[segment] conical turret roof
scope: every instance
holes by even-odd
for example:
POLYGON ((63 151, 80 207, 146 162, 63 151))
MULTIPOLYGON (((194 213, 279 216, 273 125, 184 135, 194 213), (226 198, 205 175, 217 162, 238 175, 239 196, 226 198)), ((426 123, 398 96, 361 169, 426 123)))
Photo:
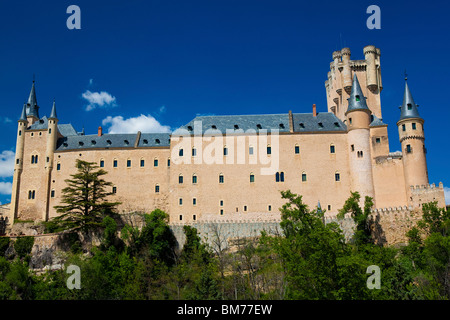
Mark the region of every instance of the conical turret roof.
POLYGON ((406 77, 405 79, 405 89, 404 94, 403 103, 400 107, 401 111, 400 116, 400 120, 406 119, 409 118, 420 118, 420 116, 418 112, 418 105, 415 103, 409 88, 408 85, 406 77))
POLYGON ((354 110, 369 110, 369 109, 366 102, 366 98, 363 93, 362 91, 358 80, 356 74, 355 74, 353 78, 353 81, 350 96, 348 99, 348 106, 347 113, 354 110))
POLYGON ((35 87, 35 81, 33 80, 32 86, 28 100, 27 105, 27 116, 33 116, 39 119, 39 113, 38 111, 39 107, 37 104, 36 92, 35 87))

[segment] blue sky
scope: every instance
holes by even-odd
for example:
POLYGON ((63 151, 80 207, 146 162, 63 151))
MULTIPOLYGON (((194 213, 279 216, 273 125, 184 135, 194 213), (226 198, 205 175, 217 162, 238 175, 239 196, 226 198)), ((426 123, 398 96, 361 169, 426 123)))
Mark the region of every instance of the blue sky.
POLYGON ((59 123, 72 123, 76 130, 93 134, 101 124, 105 131, 117 132, 141 126, 158 131, 172 130, 188 122, 198 114, 245 114, 299 112, 311 112, 311 105, 315 102, 319 111, 326 112, 325 82, 333 51, 350 46, 353 59, 363 59, 363 47, 372 44, 380 48, 383 86, 382 99, 383 121, 389 124, 390 151, 400 150, 396 123, 403 97, 405 68, 413 96, 425 121, 427 156, 430 183, 442 183, 450 187, 450 172, 448 168, 450 150, 447 145, 450 111, 447 93, 450 74, 449 3, 444 1, 350 1, 218 0, 196 1, 191 0, 129 1, 0 1, 0 124, 3 130, 0 140, 0 203, 8 202, 10 196, 7 191, 12 175, 12 155, 15 148, 17 120, 28 96, 34 73, 36 79, 37 97, 41 116, 49 115, 53 99, 56 99, 59 123), (381 30, 369 30, 366 26, 367 6, 377 4, 381 10, 381 30), (81 30, 68 30, 66 8, 73 3, 81 8, 81 30))

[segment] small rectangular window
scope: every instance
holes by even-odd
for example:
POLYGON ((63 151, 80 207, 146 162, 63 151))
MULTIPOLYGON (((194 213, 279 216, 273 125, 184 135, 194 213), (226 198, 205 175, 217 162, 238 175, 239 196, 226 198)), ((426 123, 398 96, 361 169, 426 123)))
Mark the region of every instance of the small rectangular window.
POLYGON ((179 155, 180 157, 183 156, 183 149, 179 149, 179 155))
POLYGON ((332 145, 330 147, 330 153, 335 153, 335 147, 336 146, 332 145))
POLYGON ((407 145, 406 147, 406 151, 407 153, 411 153, 412 151, 411 145, 407 145))
POLYGON ((253 183, 254 181, 254 176, 252 173, 250 176, 250 182, 253 183))
POLYGON ((113 194, 117 193, 117 187, 114 186, 112 189, 112 193, 115 193, 113 194))
POLYGON ((381 139, 380 138, 376 138, 376 143, 381 143, 381 139))
POLYGON ((331 210, 331 205, 328 205, 328 210, 331 210))
POLYGON ((55 190, 51 190, 51 198, 54 198, 55 196, 55 190))
POLYGON ((351 151, 354 152, 355 148, 353 144, 351 146, 351 151))
POLYGON ((248 211, 247 210, 247 206, 244 206, 244 212, 248 211))
POLYGON ((222 183, 220 184, 224 183, 224 177, 225 176, 221 175, 219 177, 219 183, 222 183))
POLYGON ((145 165, 145 161, 146 160, 142 159, 140 161, 140 167, 144 167, 145 165))
POLYGON ((254 151, 253 147, 249 147, 249 155, 253 155, 254 151))
POLYGON ((57 163, 57 170, 58 172, 61 168, 61 164, 59 163, 57 163))
POLYGON ((170 159, 168 159, 167 162, 167 166, 170 167, 170 159))
POLYGON ((306 182, 307 181, 307 177, 306 173, 303 173, 302 176, 302 182, 306 182))
POLYGON ((220 211, 220 215, 223 215, 224 211, 222 208, 220 211))
POLYGON ((220 206, 223 206, 223 202, 224 204, 223 200, 220 200, 220 206))
POLYGON ((228 148, 226 147, 224 147, 223 152, 224 156, 227 156, 228 154, 228 148))
POLYGON ((270 155, 271 153, 271 148, 269 145, 267 148, 267 154, 270 155))
POLYGON ((268 205, 268 211, 270 212, 272 208, 271 205, 268 205))
POLYGON ((104 160, 100 160, 100 167, 104 167, 104 160))
POLYGON ((182 205, 183 203, 183 202, 182 198, 179 198, 179 205, 182 205))
POLYGON ((113 163, 113 167, 117 167, 118 163, 117 160, 114 160, 113 163))
POLYGON ((406 131, 406 127, 404 123, 402 126, 402 131, 406 131))
POLYGON ((131 167, 131 160, 128 159, 127 162, 127 167, 131 167))
POLYGON ((352 124, 352 118, 349 118, 349 124, 352 124))
POLYGON ((196 215, 193 215, 193 221, 197 220, 196 219, 196 215))
POLYGON ((159 193, 160 192, 160 188, 159 185, 156 185, 155 188, 155 193, 159 193))
POLYGON ((340 174, 339 173, 335 173, 335 180, 336 182, 340 181, 340 174))
POLYGON ((158 167, 158 159, 154 159, 154 167, 158 167))
POLYGON ((192 177, 192 182, 193 184, 197 184, 197 176, 195 175, 193 176, 192 177))
POLYGON ((179 215, 179 220, 182 221, 183 217, 182 215, 179 215))
POLYGON ((182 184, 183 182, 183 176, 179 176, 179 184, 182 184))
POLYGON ((295 154, 299 154, 300 151, 299 146, 295 146, 295 154))
POLYGON ((416 130, 416 123, 412 123, 412 129, 415 130, 416 130))
POLYGON ((196 198, 193 198, 193 205, 195 206, 197 203, 196 198))
POLYGON ((195 148, 192 148, 192 155, 194 158, 197 154, 197 153, 195 148))

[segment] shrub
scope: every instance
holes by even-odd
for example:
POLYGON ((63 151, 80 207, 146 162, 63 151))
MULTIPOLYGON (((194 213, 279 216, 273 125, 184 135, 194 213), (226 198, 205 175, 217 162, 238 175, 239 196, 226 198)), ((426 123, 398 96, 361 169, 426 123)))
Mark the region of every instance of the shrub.
POLYGON ((0 256, 4 256, 7 249, 8 249, 10 242, 10 238, 8 237, 1 237, 0 240, 0 256))
POLYGON ((14 244, 14 249, 21 259, 22 258, 29 254, 30 254, 34 244, 34 237, 29 236, 25 236, 17 239, 14 244))

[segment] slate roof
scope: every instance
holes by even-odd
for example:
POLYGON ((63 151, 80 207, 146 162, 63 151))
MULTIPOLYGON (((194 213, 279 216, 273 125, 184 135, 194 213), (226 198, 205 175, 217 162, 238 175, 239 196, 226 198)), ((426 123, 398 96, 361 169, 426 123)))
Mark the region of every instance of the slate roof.
MULTIPOLYGON (((71 124, 58 124, 57 127, 58 127, 58 131, 64 136, 70 136, 77 135, 77 133, 71 124)), ((30 130, 46 130, 48 127, 48 118, 45 116, 40 119, 27 128, 30 130)))
POLYGON ((411 93, 408 86, 406 79, 405 80, 405 87, 403 103, 401 107, 400 106, 401 111, 400 120, 410 118, 420 118, 420 116, 417 109, 418 107, 414 101, 411 93))
MULTIPOLYGON (((289 132, 289 114, 260 114, 256 115, 250 115, 198 116, 187 124, 174 131, 174 134, 182 134, 188 133, 192 134, 219 133, 240 132, 250 130, 268 130, 268 131, 276 129, 280 132, 289 132), (201 132, 197 132, 198 128, 196 126, 196 121, 201 122, 201 132)), ((332 113, 318 113, 315 118, 312 113, 293 113, 294 132, 305 132, 346 131, 346 125, 340 120, 332 113)))
MULTIPOLYGON (((60 151, 63 150, 86 149, 93 148, 134 148, 139 133, 134 133, 132 134, 103 134, 102 136, 94 135, 75 135, 67 136, 58 140, 56 150, 60 151)), ((140 135, 137 147, 170 147, 170 133, 144 133, 140 135)))
POLYGON ((348 108, 346 113, 347 113, 354 110, 369 110, 369 109, 366 103, 366 98, 363 93, 362 91, 358 80, 356 74, 354 74, 351 91, 350 96, 348 99, 348 108))
POLYGON ((373 119, 371 123, 370 122, 370 127, 382 126, 386 126, 388 124, 386 124, 382 121, 383 120, 379 118, 374 115, 373 114, 373 119))

